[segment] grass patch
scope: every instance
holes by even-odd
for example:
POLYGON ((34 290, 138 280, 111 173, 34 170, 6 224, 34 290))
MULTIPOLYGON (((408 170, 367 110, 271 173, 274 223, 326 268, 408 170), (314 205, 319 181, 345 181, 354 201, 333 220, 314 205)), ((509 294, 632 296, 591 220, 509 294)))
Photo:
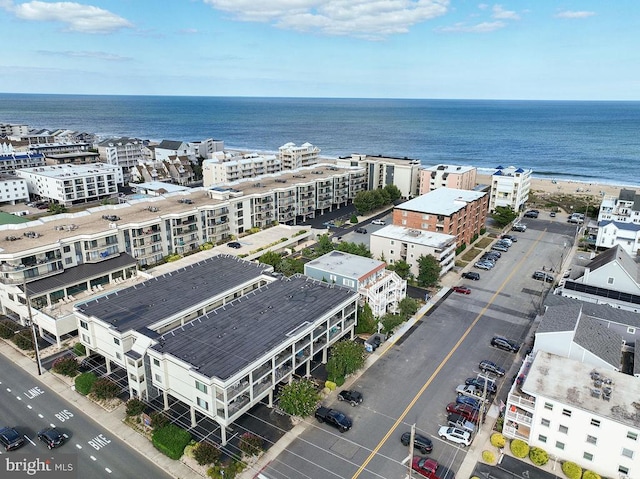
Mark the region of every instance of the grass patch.
POLYGON ((476 248, 475 247, 470 249, 463 254, 460 259, 463 261, 470 262, 482 252, 482 249, 476 248))

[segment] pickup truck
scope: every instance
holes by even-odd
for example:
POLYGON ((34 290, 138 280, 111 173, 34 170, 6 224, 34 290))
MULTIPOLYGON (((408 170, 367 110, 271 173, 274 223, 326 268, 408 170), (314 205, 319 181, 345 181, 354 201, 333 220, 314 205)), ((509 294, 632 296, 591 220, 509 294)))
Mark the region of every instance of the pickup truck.
POLYGON ((352 421, 346 415, 339 411, 322 406, 320 406, 315 413, 315 418, 321 423, 325 422, 337 428, 342 433, 352 428, 352 421))
POLYGON ((420 474, 424 477, 430 479, 455 479, 454 473, 445 467, 438 464, 437 460, 424 458, 419 456, 414 456, 412 463, 412 469, 420 474))

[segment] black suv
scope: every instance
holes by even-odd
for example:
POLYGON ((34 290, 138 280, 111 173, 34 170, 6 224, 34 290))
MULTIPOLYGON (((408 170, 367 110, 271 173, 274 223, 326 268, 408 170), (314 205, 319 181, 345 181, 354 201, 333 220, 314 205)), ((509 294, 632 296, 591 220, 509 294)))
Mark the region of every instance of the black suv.
POLYGON ((39 440, 46 444, 49 449, 55 448, 59 446, 63 443, 65 439, 64 435, 59 432, 55 427, 48 427, 38 432, 37 436, 39 440))
POLYGON ((484 360, 479 363, 479 369, 484 372, 490 372, 495 374, 498 376, 505 376, 505 369, 504 369, 493 362, 488 360, 484 360))
MULTIPOLYGON (((419 434, 414 434, 414 448, 418 450, 423 454, 427 454, 432 452, 433 446, 432 441, 428 438, 419 434)), ((411 434, 408 430, 407 432, 403 433, 401 437, 401 443, 405 446, 409 446, 411 434)))
POLYGON ((524 217, 531 218, 538 218, 539 214, 539 211, 535 210, 530 210, 524 213, 524 217))
POLYGON ((0 429, 0 443, 2 444, 6 451, 9 451, 17 449, 24 445, 24 439, 22 435, 14 428, 8 427, 0 429))
MULTIPOLYGON (((484 378, 467 378, 465 381, 465 385, 471 385, 484 391, 484 385, 485 381, 484 378)), ((487 381, 487 391, 492 394, 495 394, 497 391, 497 387, 494 381, 487 381)))
POLYGON ((471 272, 465 272, 462 274, 462 278, 464 278, 472 280, 480 280, 480 274, 476 272, 471 272))
POLYGON ((498 336, 494 336, 491 341, 491 346, 496 347, 503 350, 516 353, 520 350, 520 344, 512 340, 498 336))
POLYGON ((539 280, 543 280, 549 283, 553 282, 555 280, 554 279, 553 275, 541 271, 537 271, 532 274, 533 279, 539 280))
POLYGON ((235 249, 239 249, 241 248, 241 244, 239 242, 233 241, 228 243, 227 242, 227 247, 228 246, 235 249))
POLYGON ((356 233, 366 234, 367 232, 368 231, 364 228, 360 227, 360 228, 355 229, 356 233))
POLYGON ((363 397, 361 393, 357 391, 353 390, 343 390, 337 396, 339 401, 345 401, 350 403, 354 407, 363 402, 363 397))

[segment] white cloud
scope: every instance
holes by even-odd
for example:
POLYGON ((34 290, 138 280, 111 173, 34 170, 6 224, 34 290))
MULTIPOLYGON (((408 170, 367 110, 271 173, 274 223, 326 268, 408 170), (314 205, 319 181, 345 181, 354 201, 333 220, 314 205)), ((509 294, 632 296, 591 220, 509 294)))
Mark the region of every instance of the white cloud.
POLYGON ((0 6, 22 20, 33 21, 59 22, 66 25, 66 30, 83 33, 107 33, 124 28, 129 28, 133 26, 128 20, 101 8, 72 2, 56 2, 48 3, 40 1, 33 1, 20 4, 15 4, 10 1, 2 0, 0 6))
POLYGON ((38 53, 43 54, 49 56, 61 56, 75 58, 90 58, 109 61, 130 61, 133 59, 130 57, 124 57, 122 56, 99 51, 57 51, 39 50, 38 53))
POLYGON ((411 26, 445 14, 450 0, 274 0, 267 2, 258 2, 254 0, 203 0, 216 9, 230 13, 239 20, 271 23, 280 28, 304 32, 315 32, 330 35, 346 35, 370 39, 379 39, 393 34, 406 33, 411 26))
POLYGON ((595 15, 595 12, 589 11, 563 11, 553 15, 557 18, 574 19, 578 19, 587 18, 595 15))
POLYGON ((483 22, 478 24, 472 25, 468 25, 464 23, 458 23, 448 27, 443 27, 436 29, 436 31, 446 33, 464 32, 465 33, 487 33, 495 31, 505 27, 506 23, 499 21, 493 22, 483 22))
POLYGON ((186 34, 188 35, 195 34, 199 33, 199 30, 195 28, 186 28, 179 30, 180 35, 181 34, 186 34))
POLYGON ((505 10, 501 5, 495 4, 492 9, 493 11, 492 17, 496 19, 519 20, 520 16, 514 11, 505 10))

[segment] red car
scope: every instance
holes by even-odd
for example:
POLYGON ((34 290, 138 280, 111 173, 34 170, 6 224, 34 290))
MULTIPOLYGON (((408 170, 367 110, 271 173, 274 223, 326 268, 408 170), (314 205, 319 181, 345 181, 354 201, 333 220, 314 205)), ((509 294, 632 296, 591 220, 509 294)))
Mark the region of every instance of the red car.
POLYGON ((464 286, 455 286, 452 288, 454 292, 462 294, 470 294, 471 292, 471 291, 468 287, 464 286))
POLYGON ((473 422, 477 424, 479 419, 478 411, 469 405, 452 402, 446 406, 446 412, 451 413, 457 414, 463 417, 467 420, 473 422))

